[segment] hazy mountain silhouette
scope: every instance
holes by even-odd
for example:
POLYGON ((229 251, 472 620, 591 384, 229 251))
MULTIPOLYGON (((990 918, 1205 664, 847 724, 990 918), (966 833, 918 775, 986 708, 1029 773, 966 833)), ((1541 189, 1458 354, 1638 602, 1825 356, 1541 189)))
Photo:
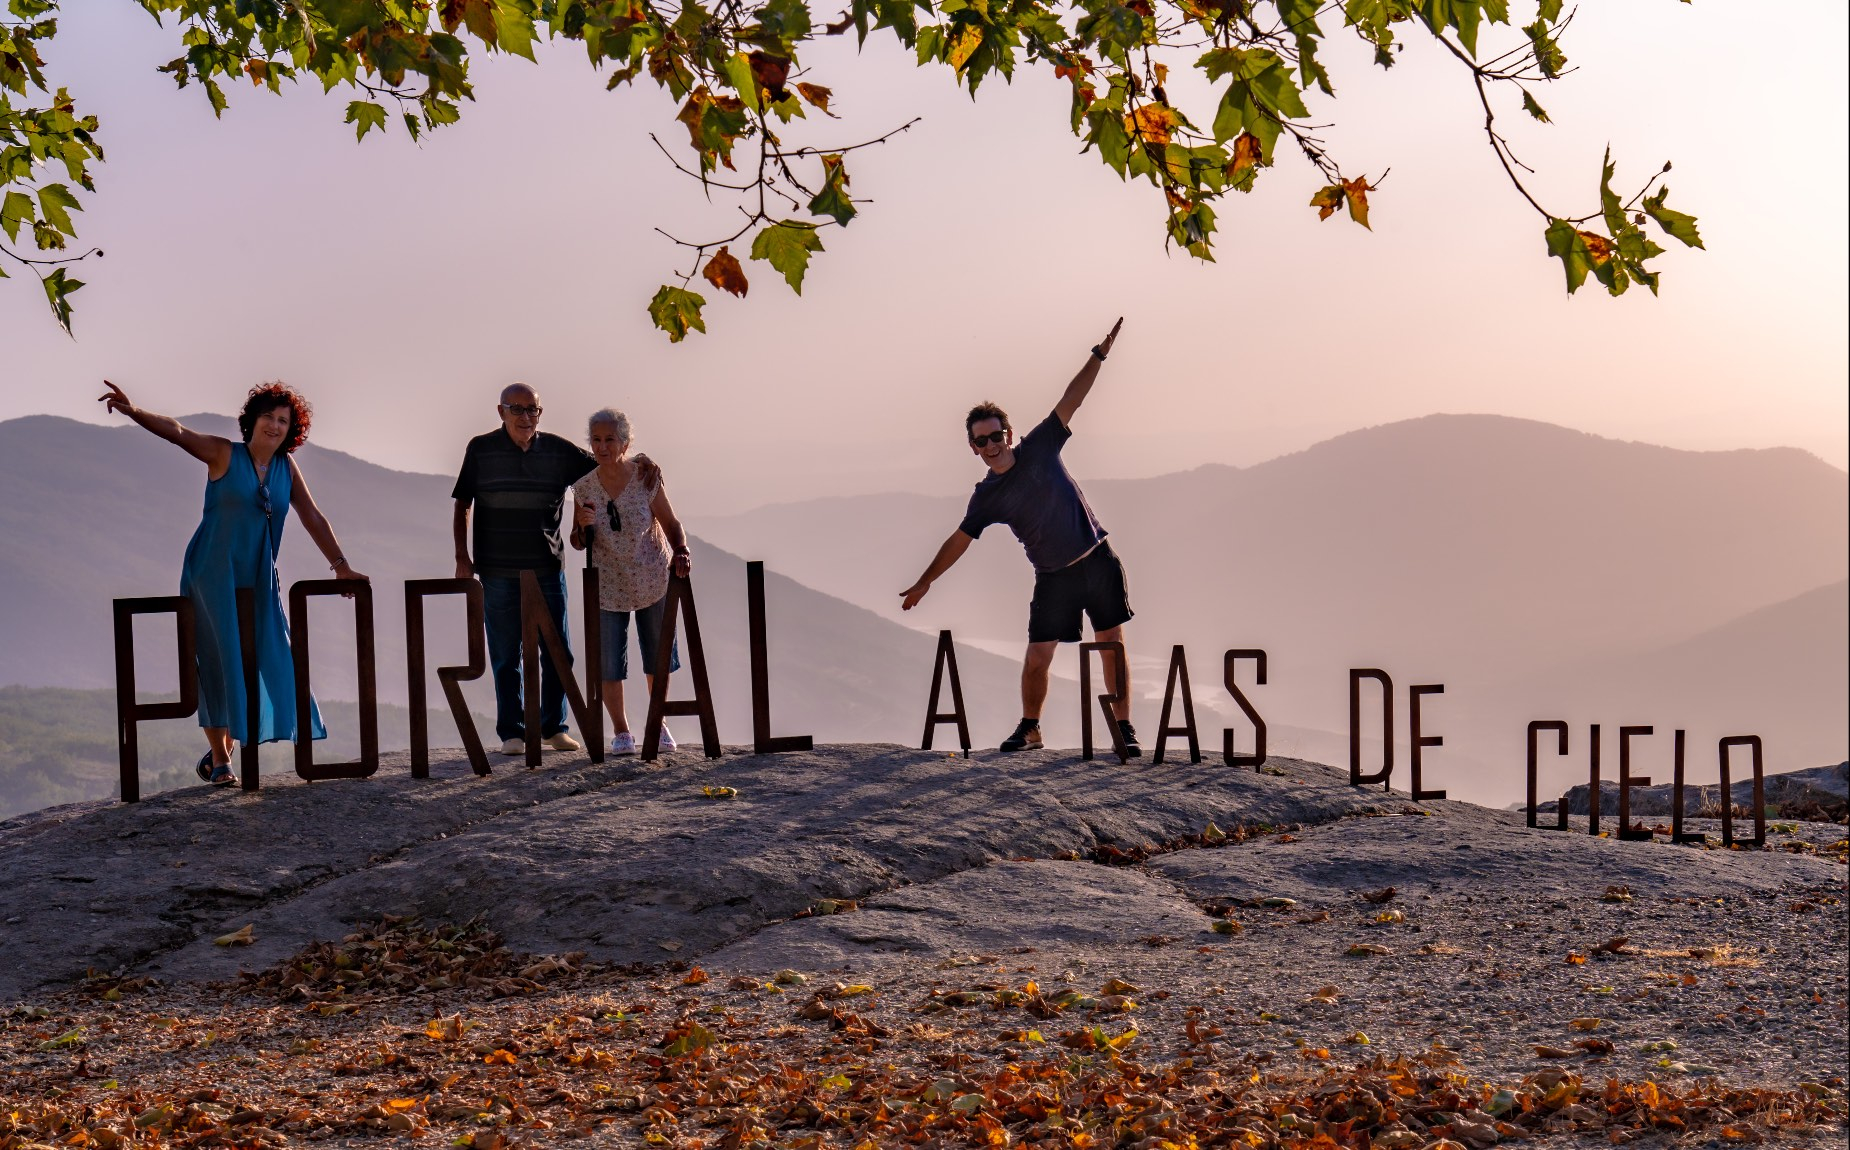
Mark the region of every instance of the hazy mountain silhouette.
MULTIPOLYGON (((0 541, 0 584, 7 589, 0 611, 0 682, 36 686, 99 687, 113 684, 110 599, 174 593, 187 540, 199 519, 204 468, 175 448, 132 426, 102 427, 56 417, 36 416, 0 423, 0 541)), ((830 741, 916 740, 922 728, 936 640, 786 579, 772 567, 767 579, 774 734, 811 734, 830 741)), ((401 703, 406 696, 402 580, 451 575, 450 478, 394 471, 309 443, 299 453, 304 476, 356 566, 373 578, 381 699, 401 703)), ((723 740, 751 741, 743 560, 694 538, 695 588, 723 740)), ((993 744, 1018 716, 1017 666, 980 650, 960 649, 959 660, 975 736, 993 744)), ((316 601, 315 690, 328 699, 355 697, 351 612, 339 599, 316 601)), ((427 610, 431 667, 465 659, 459 599, 433 600, 427 610)), ((137 629, 143 690, 172 685, 171 625, 151 620, 137 629)), ((285 539, 281 567, 285 580, 326 577, 325 564, 304 531, 292 524, 285 539)), ((235 434, 232 420, 197 414, 183 419, 190 427, 235 434)), ((494 713, 486 678, 468 686, 472 707, 494 713)), ((433 738, 454 746, 457 738, 445 713, 433 719, 433 738)), ((643 716, 641 679, 633 676, 628 710, 638 725, 643 716)), ((676 721, 685 738, 694 734, 691 720, 676 721)), ((677 698, 692 689, 676 676, 677 698)))

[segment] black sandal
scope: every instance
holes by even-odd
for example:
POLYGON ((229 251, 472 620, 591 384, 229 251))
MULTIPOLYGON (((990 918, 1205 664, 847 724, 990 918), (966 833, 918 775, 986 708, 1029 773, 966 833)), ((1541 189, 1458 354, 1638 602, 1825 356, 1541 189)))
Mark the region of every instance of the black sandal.
POLYGON ((195 768, 197 775, 202 782, 210 782, 212 771, 212 753, 209 749, 198 761, 195 768))

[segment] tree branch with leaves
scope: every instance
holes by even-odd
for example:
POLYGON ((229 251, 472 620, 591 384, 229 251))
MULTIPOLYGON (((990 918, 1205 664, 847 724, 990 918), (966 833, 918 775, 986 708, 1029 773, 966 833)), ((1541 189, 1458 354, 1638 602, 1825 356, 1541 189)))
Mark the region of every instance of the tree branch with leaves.
MULTIPOLYGON (((1336 88, 1320 57, 1329 24, 1361 39, 1381 68, 1394 67, 1406 34, 1431 36, 1458 62, 1484 111, 1486 140, 1515 189, 1543 218, 1547 253, 1562 262, 1570 294, 1591 275, 1616 296, 1637 282, 1657 291, 1660 274, 1648 265, 1663 252, 1645 228, 1701 248, 1694 217, 1668 207, 1663 167, 1628 201, 1614 193, 1611 154, 1603 163, 1596 208, 1577 215, 1543 207, 1497 118, 1505 99, 1541 124, 1549 118, 1534 93, 1570 73, 1559 38, 1574 16, 1557 0, 1538 0, 1531 21, 1517 28, 1507 0, 854 0, 831 22, 819 24, 808 0, 124 0, 177 27, 183 53, 162 67, 183 88, 198 85, 218 115, 229 106, 223 82, 242 79, 273 92, 307 77, 354 92, 344 115, 360 140, 395 123, 413 138, 458 120, 474 93, 467 75, 473 50, 533 59, 540 39, 575 42, 615 88, 651 82, 677 99, 688 159, 651 135, 669 162, 729 217, 706 239, 662 234, 690 254, 689 263, 647 303, 653 323, 676 342, 705 327, 706 298, 694 289, 695 279, 740 298, 751 286, 735 244, 799 292, 826 228, 845 228, 869 201, 852 194, 849 161, 854 152, 888 143, 918 121, 912 119, 868 140, 824 140, 835 95, 801 59, 819 38, 892 36, 925 66, 943 67, 975 97, 986 78, 1012 80, 1018 66, 1046 69, 1071 88, 1068 129, 1118 177, 1152 185, 1166 244, 1211 261, 1218 209, 1230 192, 1249 192, 1286 142, 1316 176, 1309 204, 1324 220, 1340 211, 1368 228, 1370 199, 1387 174, 1348 173, 1326 145, 1306 99, 1334 100, 1336 88), (1188 110, 1170 96, 1170 76, 1192 73, 1212 97, 1188 110), (1480 59, 1480 33, 1502 35, 1497 54, 1480 59)), ((102 158, 94 117, 80 117, 61 88, 44 108, 15 108, 12 101, 48 91, 37 46, 55 36, 57 0, 6 0, 13 17, 0 44, 0 178, 8 243, 30 234, 39 256, 0 245, 0 257, 39 275, 60 325, 70 328, 68 264, 89 255, 65 255, 78 202, 65 184, 39 182, 38 171, 58 161, 81 188, 94 191, 86 164, 102 158)))

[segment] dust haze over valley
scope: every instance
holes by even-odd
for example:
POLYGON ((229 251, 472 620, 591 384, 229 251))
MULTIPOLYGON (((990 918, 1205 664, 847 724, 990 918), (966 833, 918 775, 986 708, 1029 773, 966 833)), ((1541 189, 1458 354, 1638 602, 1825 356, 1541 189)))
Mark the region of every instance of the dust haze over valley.
MULTIPOLYGON (((1850 490, 1845 473, 1798 449, 1697 452, 1626 442, 1502 416, 1440 415, 1351 432, 1244 469, 1217 465, 1135 481, 1078 477, 1125 563, 1137 616, 1129 629, 1140 697, 1134 718, 1152 746, 1170 646, 1185 643, 1208 769, 1218 769, 1222 725, 1250 734, 1221 685, 1221 653, 1236 646, 1269 652, 1268 684, 1256 687, 1245 664, 1239 681, 1269 724, 1271 753, 1346 763, 1347 668, 1383 667, 1396 681, 1396 787, 1406 786, 1407 686, 1445 683, 1424 705, 1424 728, 1446 742, 1425 752, 1425 785, 1496 806, 1521 798, 1524 725, 1532 719, 1565 719, 1575 728, 1573 754, 1544 764, 1544 797, 1585 779, 1585 725, 1654 724, 1637 769, 1668 781, 1671 730, 1690 732, 1689 781, 1713 781, 1718 737, 1756 732, 1765 738, 1770 772, 1808 767, 1846 757, 1850 490)), ((774 734, 812 734, 818 742, 918 740, 938 627, 955 632, 975 743, 992 746, 1012 723, 1031 572, 1006 528, 993 528, 910 615, 898 612, 898 597, 960 518, 967 487, 934 496, 868 493, 769 506, 727 517, 689 516, 701 623, 725 742, 750 741, 742 559, 768 562, 774 734)), ((36 416, 0 423, 1 537, 0 684, 103 689, 111 683, 109 599, 172 593, 203 485, 196 464, 138 430, 36 416)), ((301 455, 305 474, 357 566, 375 579, 381 700, 404 702, 402 579, 450 575, 448 477, 395 472, 311 442, 301 455)), ((315 684, 323 699, 353 698, 351 622, 333 600, 316 604, 315 684)), ((1051 746, 1077 745, 1076 657, 1063 650, 1045 724, 1051 746)), ((169 632, 152 621, 137 630, 144 684, 171 683, 169 632)), ((460 609, 433 608, 431 665, 462 660, 460 609)), ((282 553, 285 580, 322 575, 306 536, 292 527, 282 553)), ((1364 697, 1365 733, 1377 738, 1380 711, 1372 693, 1364 697)), ((490 712, 486 679, 469 685, 472 707, 490 712)), ((445 713, 431 725, 437 743, 456 741, 445 713)))

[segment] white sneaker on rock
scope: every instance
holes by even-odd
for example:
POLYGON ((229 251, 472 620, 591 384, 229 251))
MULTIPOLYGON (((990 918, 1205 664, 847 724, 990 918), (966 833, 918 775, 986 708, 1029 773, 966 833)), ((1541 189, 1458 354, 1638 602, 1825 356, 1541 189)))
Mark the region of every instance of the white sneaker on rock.
POLYGON ((625 731, 612 736, 609 747, 609 754, 613 756, 628 756, 636 754, 636 744, 632 733, 625 731))
POLYGON ((525 741, 521 739, 508 739, 501 744, 499 753, 506 756, 514 756, 525 755, 525 741))
POLYGON ((672 733, 664 723, 661 729, 659 750, 663 752, 675 750, 677 745, 672 733))
POLYGON ((582 749, 582 745, 566 731, 560 731, 544 740, 546 746, 556 751, 574 751, 582 749))

